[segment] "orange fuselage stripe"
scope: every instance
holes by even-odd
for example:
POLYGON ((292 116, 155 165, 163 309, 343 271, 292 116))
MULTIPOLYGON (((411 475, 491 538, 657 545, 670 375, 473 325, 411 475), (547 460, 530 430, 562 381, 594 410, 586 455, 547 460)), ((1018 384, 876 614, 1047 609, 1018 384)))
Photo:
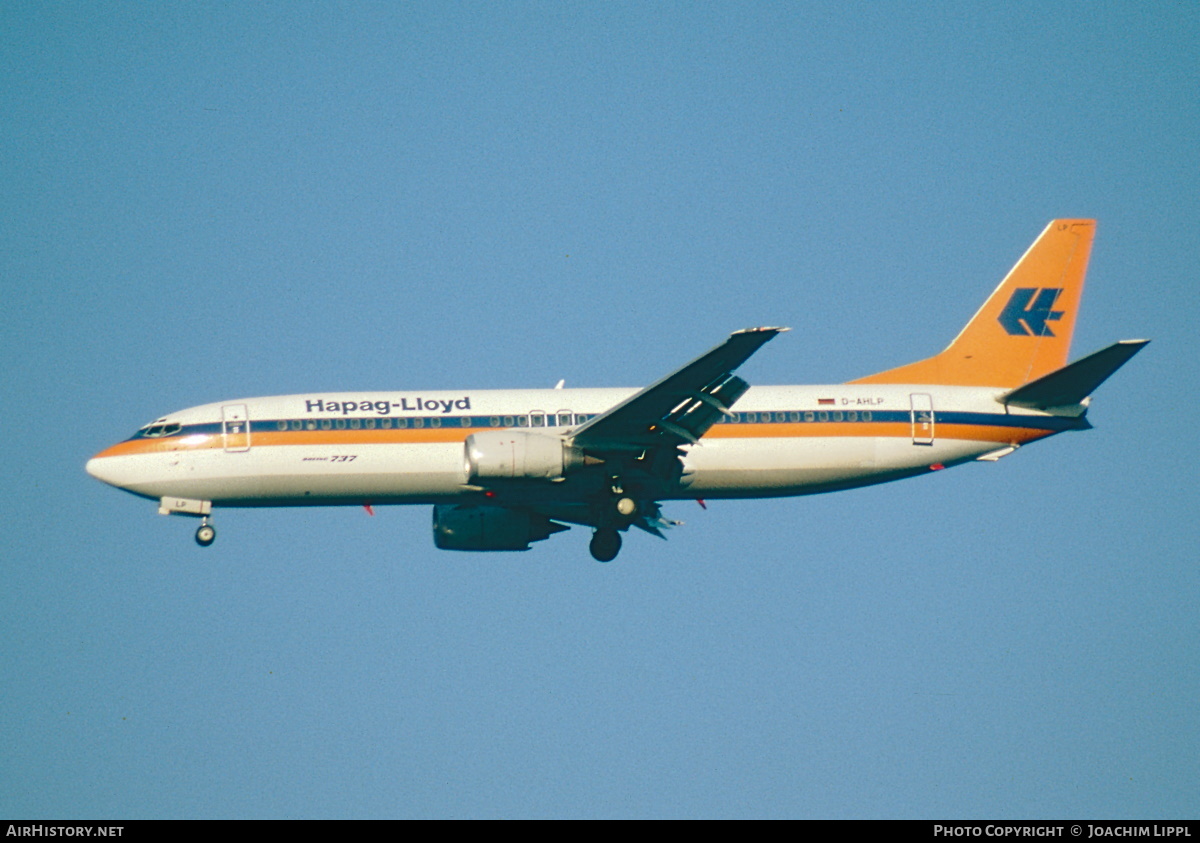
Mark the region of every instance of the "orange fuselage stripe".
MULTIPOLYGON (((399 430, 271 431, 254 432, 250 439, 251 448, 279 446, 334 446, 460 443, 471 433, 492 430, 488 428, 428 428, 399 430)), ((908 439, 912 437, 912 425, 902 422, 816 422, 812 423, 770 423, 750 425, 716 425, 704 437, 712 440, 808 438, 879 438, 908 439)), ((937 422, 933 431, 935 439, 961 440, 1021 444, 1051 435, 1056 431, 1034 428, 946 423, 937 422)), ((126 455, 226 448, 226 441, 221 434, 183 436, 157 440, 137 439, 118 443, 97 454, 97 458, 126 455)), ((229 446, 239 448, 245 446, 245 434, 229 436, 229 446)))

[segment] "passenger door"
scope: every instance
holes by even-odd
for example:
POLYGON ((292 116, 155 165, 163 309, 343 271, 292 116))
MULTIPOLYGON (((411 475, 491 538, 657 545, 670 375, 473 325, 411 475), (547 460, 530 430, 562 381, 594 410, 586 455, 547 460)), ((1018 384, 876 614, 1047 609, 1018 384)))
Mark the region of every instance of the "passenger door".
POLYGON ((228 452, 241 452, 248 451, 251 443, 250 424, 246 405, 242 404, 222 406, 222 430, 224 450, 228 452))

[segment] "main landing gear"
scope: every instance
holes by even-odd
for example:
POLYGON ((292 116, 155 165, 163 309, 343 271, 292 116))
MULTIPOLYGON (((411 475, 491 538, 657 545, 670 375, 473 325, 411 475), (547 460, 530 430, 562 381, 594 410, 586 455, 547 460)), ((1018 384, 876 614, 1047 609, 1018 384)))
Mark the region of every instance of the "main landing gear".
MULTIPOLYGON (((627 526, 634 520, 639 508, 637 501, 625 493, 619 476, 613 475, 611 479, 611 495, 599 520, 602 523, 616 524, 620 526, 627 526)), ((590 554, 598 561, 606 563, 616 558, 622 546, 621 534, 615 526, 597 526, 589 545, 590 554)))
POLYGON ((206 547, 212 544, 215 539, 216 533, 215 528, 208 523, 208 518, 204 517, 201 524, 197 530, 195 536, 195 540, 201 547, 206 547))
POLYGON ((616 558, 621 548, 622 540, 618 531, 613 528, 598 528, 594 533, 589 546, 590 553, 598 562, 609 562, 616 558))

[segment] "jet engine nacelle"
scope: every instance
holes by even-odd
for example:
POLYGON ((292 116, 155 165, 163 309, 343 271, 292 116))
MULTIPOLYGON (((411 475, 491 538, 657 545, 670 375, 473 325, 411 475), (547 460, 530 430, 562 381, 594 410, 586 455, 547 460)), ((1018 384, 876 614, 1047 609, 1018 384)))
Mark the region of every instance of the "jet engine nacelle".
POLYGON ((547 517, 526 511, 493 506, 473 506, 435 505, 433 511, 433 529, 435 546, 440 549, 474 551, 528 551, 530 543, 547 539, 551 534, 569 529, 564 525, 553 522, 547 517))
POLYGON ((469 484, 478 480, 519 479, 559 479, 585 463, 582 450, 567 443, 557 436, 518 430, 476 432, 465 440, 465 466, 469 484))

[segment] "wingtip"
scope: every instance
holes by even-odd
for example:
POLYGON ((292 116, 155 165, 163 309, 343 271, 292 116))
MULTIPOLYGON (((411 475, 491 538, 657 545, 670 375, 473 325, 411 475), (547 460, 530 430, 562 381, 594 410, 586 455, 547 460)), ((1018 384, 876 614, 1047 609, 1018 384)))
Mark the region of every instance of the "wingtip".
POLYGON ((790 331, 790 327, 767 327, 756 327, 743 329, 732 332, 736 334, 769 333, 775 334, 790 331))

